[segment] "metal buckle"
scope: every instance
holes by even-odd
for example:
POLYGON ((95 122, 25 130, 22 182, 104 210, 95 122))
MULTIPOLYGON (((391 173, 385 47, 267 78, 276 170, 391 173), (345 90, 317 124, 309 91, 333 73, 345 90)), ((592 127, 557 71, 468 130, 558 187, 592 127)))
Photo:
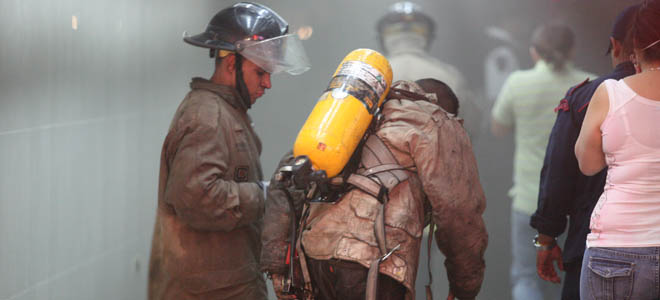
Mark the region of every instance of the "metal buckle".
POLYGON ((292 282, 290 278, 288 278, 282 277, 282 289, 284 293, 289 294, 292 292, 291 286, 292 288, 292 282))
POLYGON ((382 262, 386 260, 392 254, 397 250, 400 248, 400 244, 398 244, 387 253, 380 258, 380 262, 382 262))

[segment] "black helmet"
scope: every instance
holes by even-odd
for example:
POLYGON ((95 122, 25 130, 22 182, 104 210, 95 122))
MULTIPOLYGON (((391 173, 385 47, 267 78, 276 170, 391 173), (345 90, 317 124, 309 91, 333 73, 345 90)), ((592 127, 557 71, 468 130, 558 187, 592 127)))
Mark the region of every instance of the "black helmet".
POLYGON ((193 36, 185 36, 184 41, 190 44, 200 47, 232 51, 236 51, 237 47, 236 42, 244 40, 262 40, 284 35, 288 33, 288 23, 274 11, 263 5, 255 3, 241 2, 220 11, 212 18, 204 32, 193 36))
POLYGON ((285 20, 270 8, 258 3, 241 2, 220 11, 211 19, 204 32, 190 37, 185 32, 183 40, 191 45, 212 49, 212 54, 217 53, 213 50, 224 50, 238 53, 255 63, 271 74, 285 71, 295 75, 303 72, 309 69, 309 63, 301 42, 295 34, 288 34, 289 26, 285 20))
POLYGON ((414 3, 406 1, 398 2, 390 6, 386 14, 380 18, 377 24, 377 28, 379 40, 381 47, 386 50, 384 43, 384 37, 393 33, 406 32, 415 32, 422 35, 426 40, 426 48, 430 47, 431 42, 434 36, 435 24, 433 20, 424 12, 420 6, 414 3))
POLYGON ((192 45, 211 49, 211 57, 217 56, 219 51, 223 50, 237 53, 236 58, 236 88, 247 109, 251 107, 251 100, 244 80, 241 66, 244 58, 248 59, 252 62, 271 74, 285 71, 293 75, 301 74, 309 69, 309 62, 301 42, 295 34, 288 34, 288 23, 274 11, 264 5, 246 2, 241 2, 220 11, 212 18, 204 32, 190 37, 184 32, 184 41, 192 45))

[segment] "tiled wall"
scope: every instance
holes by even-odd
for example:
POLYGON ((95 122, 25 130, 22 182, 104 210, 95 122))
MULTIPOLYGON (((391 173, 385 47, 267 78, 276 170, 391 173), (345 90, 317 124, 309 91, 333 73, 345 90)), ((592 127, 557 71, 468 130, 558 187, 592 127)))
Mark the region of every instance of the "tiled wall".
POLYGON ((206 22, 209 12, 198 9, 188 11, 189 15, 171 13, 182 10, 184 1, 62 1, 29 0, 0 2, 0 111, 0 300, 60 299, 65 300, 112 299, 145 299, 151 234, 155 212, 160 147, 174 110, 187 90, 187 83, 191 74, 208 67, 206 59, 180 42, 182 28, 190 26, 197 30, 206 22))

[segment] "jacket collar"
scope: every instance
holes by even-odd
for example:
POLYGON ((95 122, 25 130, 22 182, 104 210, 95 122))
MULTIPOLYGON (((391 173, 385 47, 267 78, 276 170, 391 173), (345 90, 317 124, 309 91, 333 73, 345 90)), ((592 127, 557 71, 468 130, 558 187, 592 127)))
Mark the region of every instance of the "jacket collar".
POLYGON ((218 95, 225 101, 235 108, 246 112, 247 108, 243 102, 241 97, 235 88, 228 86, 216 84, 209 80, 204 78, 196 77, 192 79, 190 85, 191 89, 204 89, 212 92, 218 95))
POLYGON ((636 72, 635 68, 632 62, 628 61, 624 62, 617 65, 614 70, 613 73, 618 74, 625 74, 625 76, 627 76, 635 74, 636 72))

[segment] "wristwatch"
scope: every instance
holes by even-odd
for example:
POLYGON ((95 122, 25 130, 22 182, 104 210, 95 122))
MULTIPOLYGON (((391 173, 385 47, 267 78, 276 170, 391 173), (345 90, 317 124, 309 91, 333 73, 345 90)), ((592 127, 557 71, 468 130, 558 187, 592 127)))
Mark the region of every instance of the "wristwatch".
POLYGON ((545 251, 553 249, 557 244, 556 239, 555 237, 550 244, 541 244, 538 239, 539 238, 539 234, 536 234, 533 240, 533 244, 535 248, 539 251, 545 251))

